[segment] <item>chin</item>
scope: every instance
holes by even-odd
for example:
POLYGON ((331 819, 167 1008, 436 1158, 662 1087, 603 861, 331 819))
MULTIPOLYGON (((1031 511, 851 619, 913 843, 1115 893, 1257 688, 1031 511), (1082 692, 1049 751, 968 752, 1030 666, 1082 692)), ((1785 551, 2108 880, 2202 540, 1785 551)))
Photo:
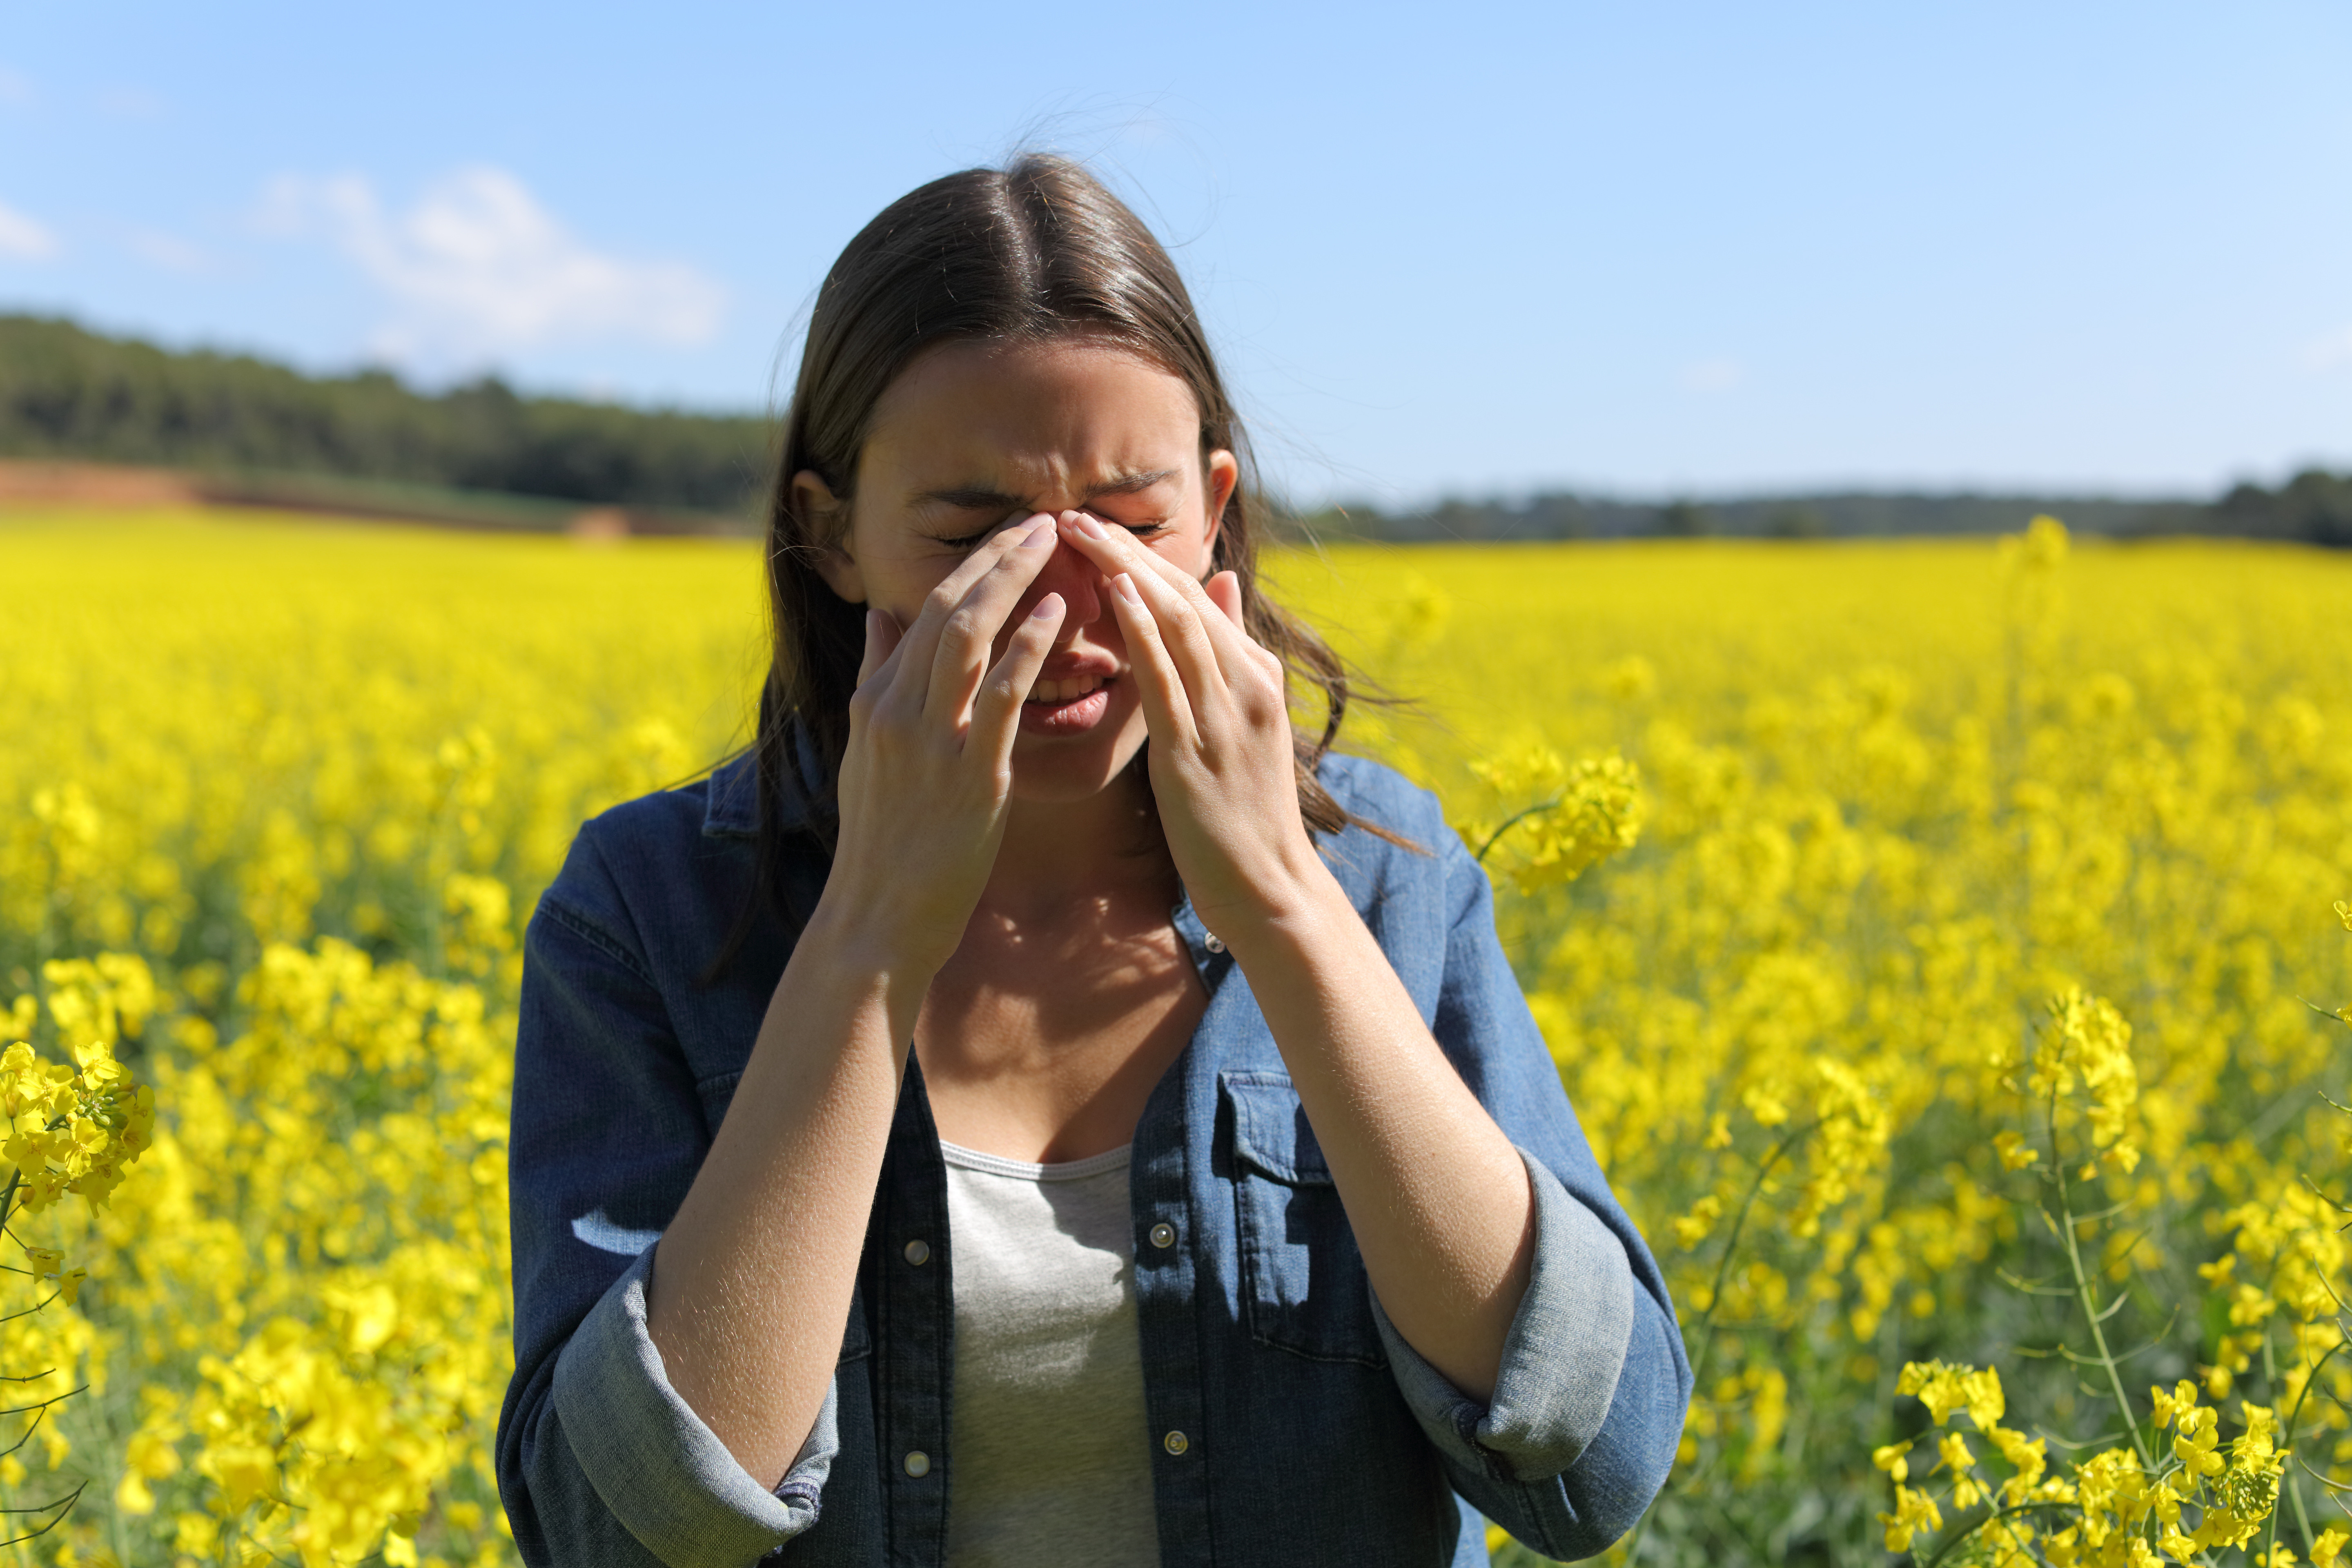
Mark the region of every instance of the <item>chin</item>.
POLYGON ((1124 732, 1128 726, 1104 726, 1114 733, 1048 740, 1024 736, 1016 741, 1013 760, 1012 796, 1014 800, 1037 804, 1074 804, 1093 799, 1117 786, 1141 749, 1147 735, 1138 714, 1131 736, 1124 732))

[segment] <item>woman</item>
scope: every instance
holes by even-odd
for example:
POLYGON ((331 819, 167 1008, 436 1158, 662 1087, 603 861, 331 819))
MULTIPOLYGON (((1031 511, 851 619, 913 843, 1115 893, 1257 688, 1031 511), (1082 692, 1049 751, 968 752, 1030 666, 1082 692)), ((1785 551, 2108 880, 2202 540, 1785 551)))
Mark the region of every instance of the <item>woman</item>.
POLYGON ((517 1540, 532 1563, 1483 1563, 1475 1507, 1555 1557, 1599 1552, 1647 1506, 1675 1450, 1690 1376, 1659 1272, 1595 1166, 1495 938, 1486 884, 1428 796, 1381 767, 1328 754, 1347 698, 1337 659, 1259 591, 1242 435, 1174 265, 1130 212, 1075 165, 1036 156, 937 181, 892 205, 848 246, 820 292, 786 425, 768 536, 775 647, 755 748, 701 784, 625 805, 587 825, 529 928, 511 1142, 519 1364, 501 1422, 498 1473, 517 1540), (1292 684, 1321 693, 1328 721, 1302 738, 1287 712, 1292 684))

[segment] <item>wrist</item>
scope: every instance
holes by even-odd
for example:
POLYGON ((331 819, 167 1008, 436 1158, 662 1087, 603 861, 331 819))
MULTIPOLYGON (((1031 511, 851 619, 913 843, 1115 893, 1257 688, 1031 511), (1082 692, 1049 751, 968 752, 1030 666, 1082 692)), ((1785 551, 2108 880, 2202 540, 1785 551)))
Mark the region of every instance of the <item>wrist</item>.
POLYGON ((1277 875, 1262 879, 1246 897, 1213 911, 1196 910, 1210 931, 1245 964, 1254 956, 1297 951, 1300 943, 1312 943, 1318 937, 1361 924, 1344 889, 1310 845, 1303 858, 1293 858, 1277 875))
POLYGON ((872 992, 887 1003, 895 1021, 903 1013, 908 1026, 944 960, 929 959, 882 922, 838 906, 829 896, 822 898, 796 940, 788 970, 800 967, 827 977, 831 983, 872 992))

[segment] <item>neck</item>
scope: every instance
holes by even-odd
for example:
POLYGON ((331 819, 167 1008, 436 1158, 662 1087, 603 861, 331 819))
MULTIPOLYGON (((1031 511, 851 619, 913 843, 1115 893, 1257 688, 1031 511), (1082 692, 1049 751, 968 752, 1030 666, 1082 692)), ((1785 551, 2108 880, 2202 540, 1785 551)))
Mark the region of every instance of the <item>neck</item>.
POLYGON ((1162 888, 1172 902, 1177 881, 1147 793, 1132 775, 1124 772, 1108 787, 1085 800, 1064 802, 1013 801, 1003 837, 980 906, 1018 924, 1050 923, 1056 916, 1108 897, 1162 888))

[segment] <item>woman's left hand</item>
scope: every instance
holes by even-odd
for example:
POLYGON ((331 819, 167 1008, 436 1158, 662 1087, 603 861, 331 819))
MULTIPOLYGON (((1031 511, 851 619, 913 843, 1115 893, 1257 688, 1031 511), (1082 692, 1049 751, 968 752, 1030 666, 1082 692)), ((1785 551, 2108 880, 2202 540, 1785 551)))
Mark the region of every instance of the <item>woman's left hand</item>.
POLYGON ((1234 572, 1221 572, 1203 584, 1129 535, 1083 512, 1063 512, 1058 520, 1063 538, 1105 574, 1148 727, 1150 775, 1176 868, 1202 921, 1230 942, 1248 926, 1302 910, 1329 879, 1303 823, 1298 807, 1285 668, 1279 658, 1250 638, 1242 626, 1241 586, 1234 572))

